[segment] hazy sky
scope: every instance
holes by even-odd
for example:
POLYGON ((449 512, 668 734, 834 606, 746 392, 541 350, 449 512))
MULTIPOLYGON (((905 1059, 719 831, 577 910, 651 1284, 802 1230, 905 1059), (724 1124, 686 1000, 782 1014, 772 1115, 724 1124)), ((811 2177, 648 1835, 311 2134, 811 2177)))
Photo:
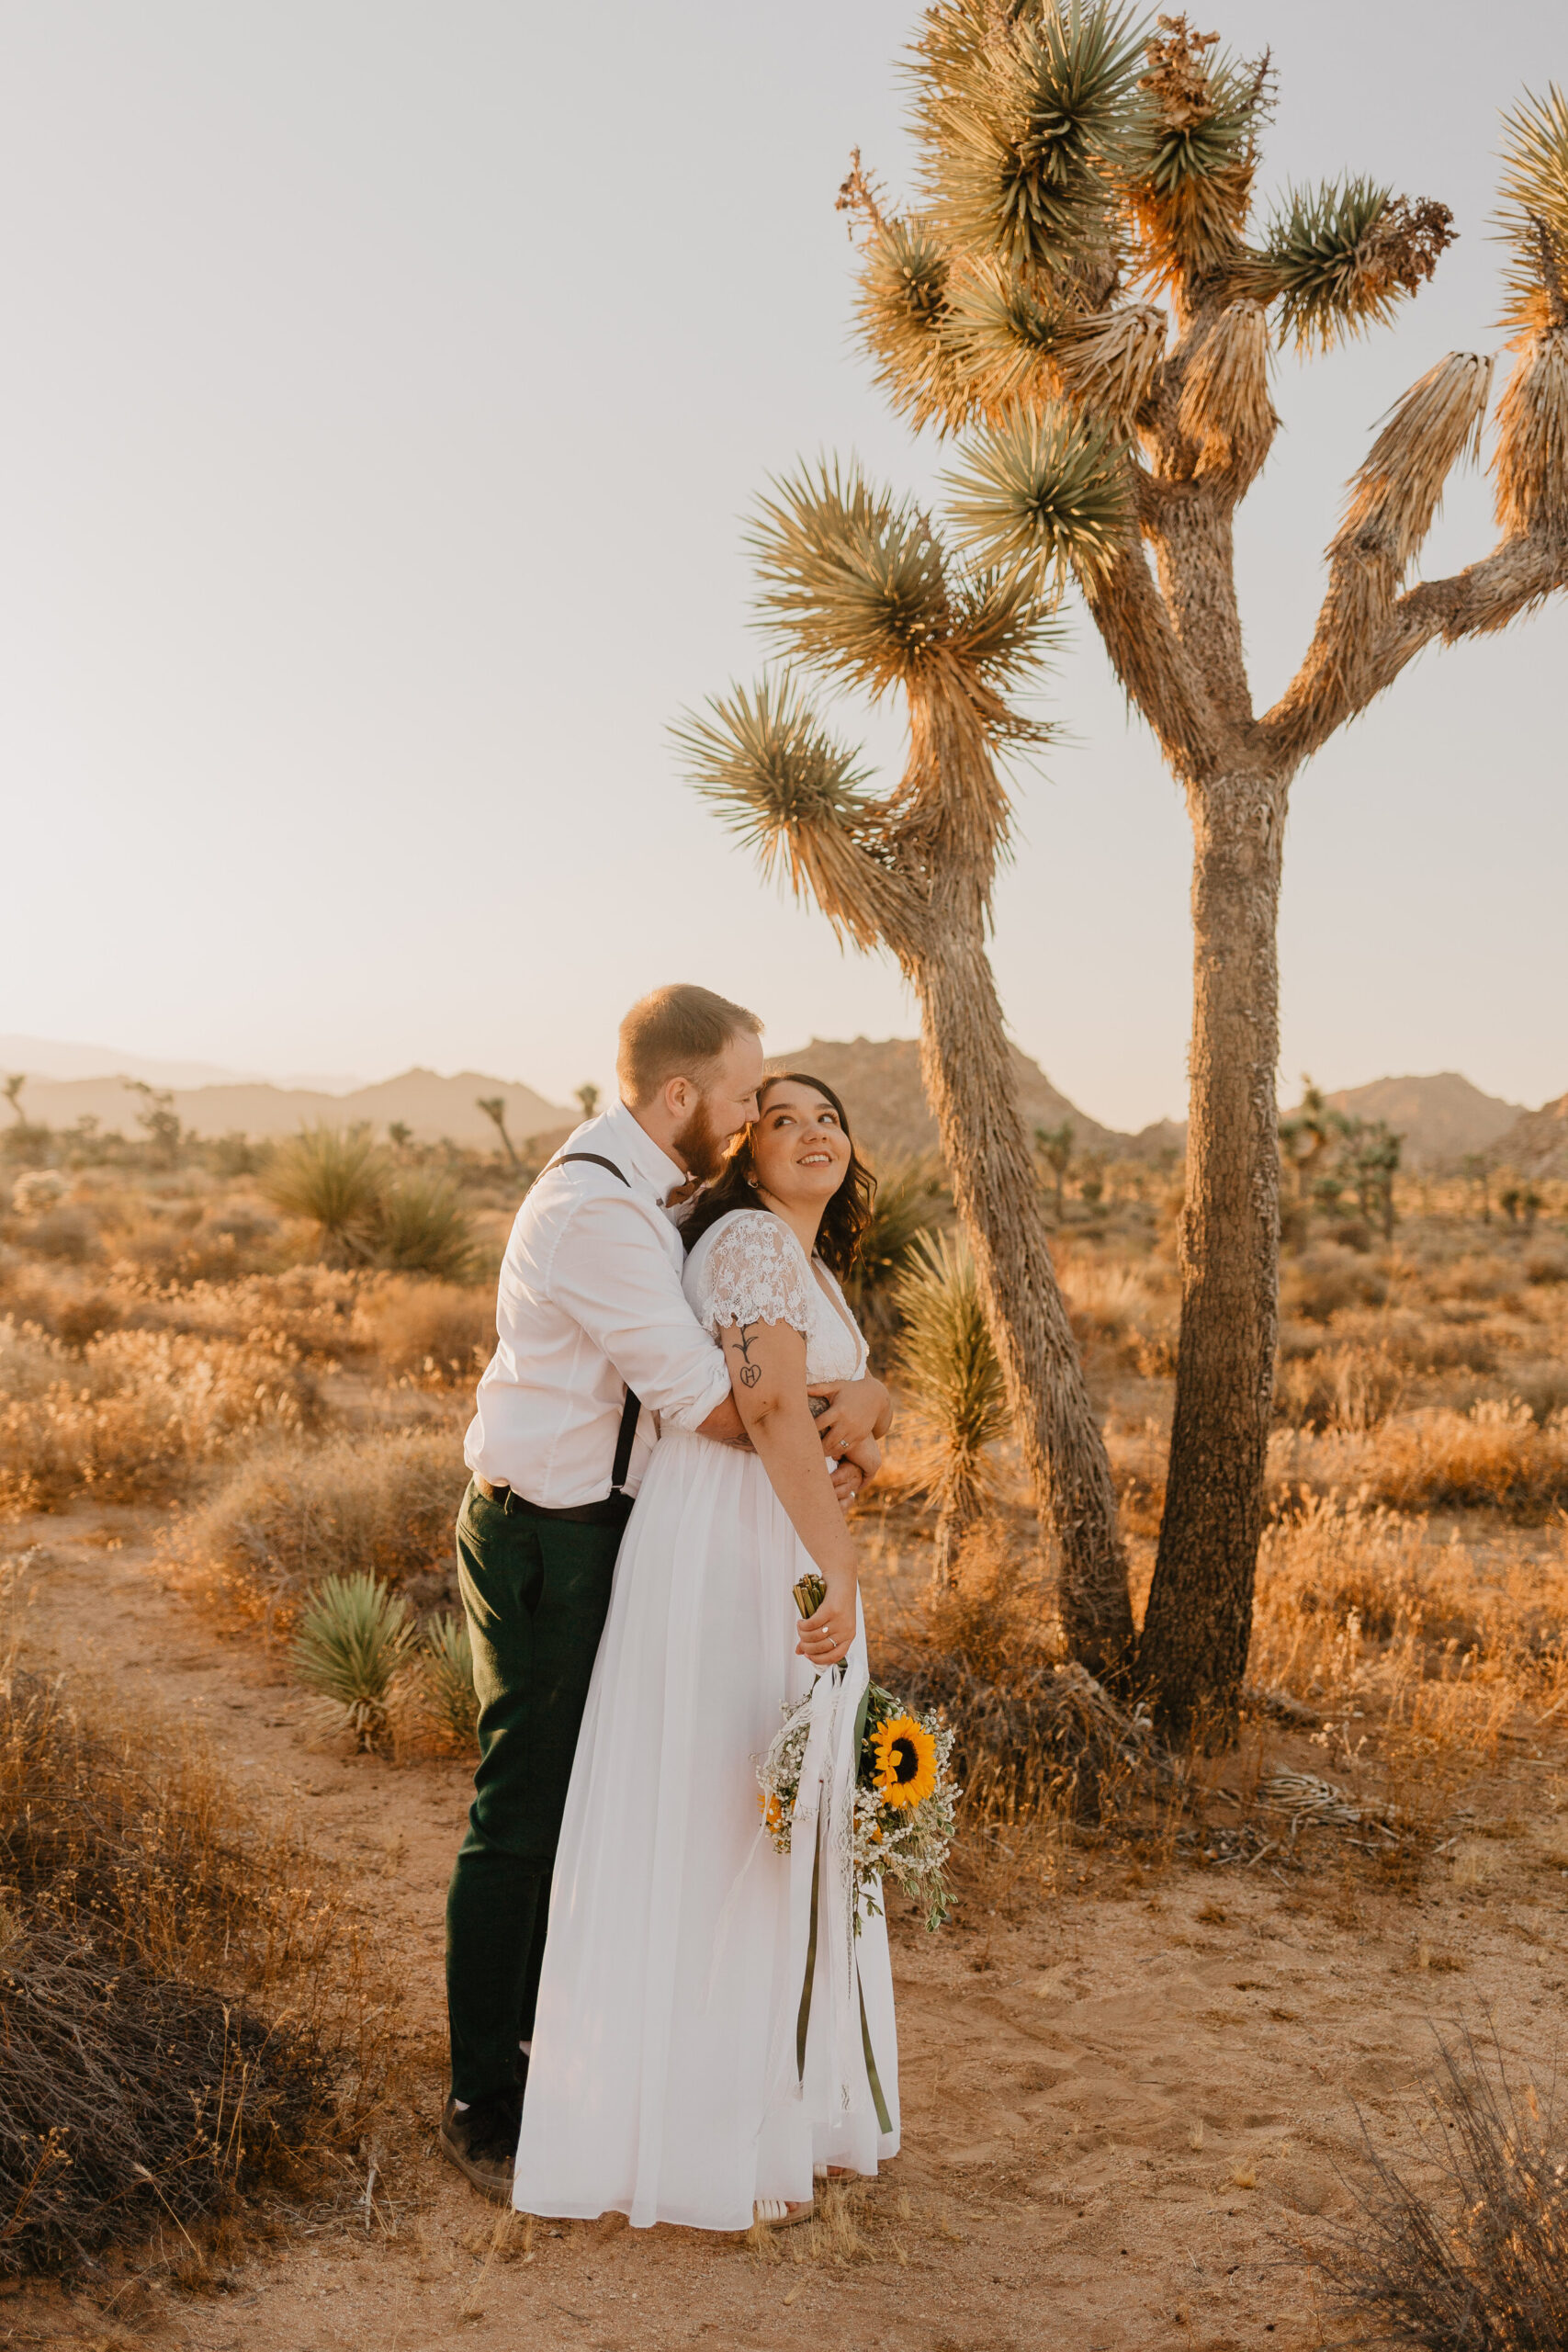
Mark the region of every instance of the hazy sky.
MULTIPOLYGON (((278 1070, 479 1067, 561 1094, 609 1069, 618 1012, 656 980, 695 977, 757 1006, 780 1048, 817 1035, 913 1034, 911 1007, 886 963, 838 953, 823 922, 783 907, 678 779, 664 729, 678 709, 759 667, 737 520, 770 472, 819 449, 852 450, 897 483, 929 483, 943 458, 887 419, 848 335, 852 258, 832 197, 854 142, 898 189, 908 164, 895 61, 917 14, 893 0, 702 0, 562 9, 530 0, 6 0, 0 8, 0 764, 5 794, 0 1028, 278 1070)), ((1460 1067, 1490 1091, 1534 1102, 1568 1086, 1563 699, 1568 599, 1495 642, 1432 655, 1298 780, 1286 863, 1284 1085, 1460 1067)), ((1354 167, 1453 206, 1463 238, 1395 331, 1278 382, 1287 430, 1246 511, 1241 571, 1259 703, 1281 684, 1308 637, 1338 492, 1386 403, 1450 346, 1495 348, 1496 250, 1486 242, 1498 107, 1568 72, 1561 0, 1235 1, 1210 20, 1244 51, 1273 46, 1280 96, 1264 187, 1354 167)), ((1121 1125, 1181 1111, 1189 991, 1186 817, 1082 621, 1044 702, 1071 735, 1020 786, 1021 850, 998 897, 996 963, 1013 1033, 1087 1112, 1121 1125)), ((1490 544, 1485 483, 1471 476, 1451 498, 1427 569, 1462 564, 1490 544)))

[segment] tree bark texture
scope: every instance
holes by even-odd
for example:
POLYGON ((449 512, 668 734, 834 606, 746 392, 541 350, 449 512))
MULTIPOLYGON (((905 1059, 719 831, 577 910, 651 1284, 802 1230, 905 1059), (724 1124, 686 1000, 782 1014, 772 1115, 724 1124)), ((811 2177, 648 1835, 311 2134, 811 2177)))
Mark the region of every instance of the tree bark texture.
POLYGON ((1182 1306, 1168 1488, 1155 1573, 1139 1649, 1138 1678, 1154 1698, 1158 1725, 1172 1743, 1218 1749, 1235 1743, 1249 1639, 1272 1396, 1279 1234, 1277 914, 1287 781, 1282 774, 1235 773, 1189 788, 1194 837, 1193 885, 1194 982, 1186 1191, 1179 1228, 1182 1306))
POLYGON ((1063 1626, 1071 1653, 1100 1679, 1121 1676, 1130 1668, 1134 1638, 1124 1556, 1108 1456, 1051 1258, 1036 1174, 1015 1098, 1000 1007, 986 950, 987 878, 944 860, 933 879, 924 951, 907 964, 921 1006, 922 1069, 953 1184, 955 1202, 974 1251, 987 1315, 1028 1467, 1059 1540, 1063 1626))

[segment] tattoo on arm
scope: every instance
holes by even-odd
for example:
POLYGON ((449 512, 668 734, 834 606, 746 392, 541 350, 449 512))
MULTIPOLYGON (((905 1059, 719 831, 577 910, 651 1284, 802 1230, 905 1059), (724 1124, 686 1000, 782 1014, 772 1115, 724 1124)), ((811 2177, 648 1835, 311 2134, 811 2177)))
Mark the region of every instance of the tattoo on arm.
POLYGON ((740 1384, 750 1389, 755 1386, 761 1377, 761 1365, 750 1360, 750 1351, 751 1336, 759 1327, 755 1324, 739 1328, 739 1337, 728 1343, 740 1354, 742 1361, 738 1375, 740 1384))
POLYGON ((828 1397, 812 1396, 808 1401, 813 1419, 819 1419, 829 1412, 833 1400, 828 1397))

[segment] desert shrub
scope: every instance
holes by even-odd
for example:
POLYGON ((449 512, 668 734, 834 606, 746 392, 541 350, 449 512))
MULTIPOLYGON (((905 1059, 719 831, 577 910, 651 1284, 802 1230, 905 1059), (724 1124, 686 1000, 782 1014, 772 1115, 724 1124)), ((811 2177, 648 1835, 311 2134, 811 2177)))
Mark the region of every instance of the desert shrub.
POLYGON ((895 1300, 902 1324, 897 1345, 897 1366, 927 1436, 928 1487, 937 1510, 936 1562, 939 1576, 947 1572, 953 1547, 979 1513, 993 1487, 988 1452, 1010 1426, 1004 1383, 985 1317, 976 1270, 966 1244, 947 1235, 925 1234, 917 1242, 910 1265, 896 1285, 895 1300))
POLYGON ((373 1228, 373 1244, 378 1262, 393 1270, 424 1274, 458 1283, 472 1268, 474 1254, 472 1220, 454 1182, 440 1173, 409 1171, 388 1182, 378 1202, 373 1228))
POLYGON ((1468 1303, 1504 1304, 1517 1293, 1519 1269, 1513 1261, 1491 1254, 1471 1253, 1433 1267, 1426 1279, 1427 1290, 1434 1299, 1468 1303))
POLYGON ((442 1611, 434 1612, 425 1623, 417 1652, 397 1677, 390 1701, 391 1718, 400 1747, 440 1754, 469 1754, 474 1748, 479 1710, 470 1634, 466 1616, 442 1611))
POLYGON ((1318 1349, 1306 1355, 1287 1354, 1278 1369, 1275 1388, 1275 1417, 1292 1426, 1316 1430, 1365 1430, 1378 1427, 1398 1405, 1407 1385, 1404 1370, 1388 1349, 1352 1344, 1337 1349, 1318 1349))
POLYGON ((1481 1401, 1465 1412, 1435 1408, 1386 1423, 1366 1464, 1366 1487, 1372 1499, 1405 1511, 1439 1507, 1489 1506, 1524 1516, 1541 1516, 1568 1503, 1568 1417, 1558 1412, 1541 1427, 1526 1403, 1481 1401))
POLYGON ((365 1344, 355 1337, 355 1308, 369 1276, 355 1272, 309 1264, 273 1273, 255 1273, 230 1282, 163 1283, 118 1265, 111 1278, 111 1293, 129 1317, 146 1326, 244 1340, 270 1348, 289 1347, 309 1365, 328 1367, 365 1344))
POLYGON ((40 1170, 25 1174, 16 1180, 11 1189, 11 1206, 19 1216, 36 1216, 53 1207, 63 1199, 67 1189, 66 1181, 54 1170, 40 1170))
POLYGON ((260 1181, 265 1196, 287 1214, 306 1219, 319 1228, 323 1247, 349 1261, 367 1261, 373 1253, 375 1229, 387 1174, 386 1155, 372 1140, 368 1125, 360 1125, 343 1130, 321 1126, 306 1127, 278 1147, 260 1181))
POLYGON ((1330 2287, 1361 2328, 1371 2324, 1379 2338, 1441 2352, 1552 2352, 1568 2343, 1568 2140, 1550 2098, 1543 2101, 1529 2082, 1519 2096, 1509 2084, 1496 2039, 1482 2049, 1468 2031, 1438 2040, 1440 2072, 1428 2091, 1423 2148, 1439 2176, 1436 2190, 1414 2184, 1378 2150, 1362 2122, 1371 2178, 1351 2183, 1359 2210, 1349 2224, 1331 2232, 1319 2255, 1330 2287))
POLYGON ((315 1385, 288 1348, 144 1329, 111 1331, 87 1342, 78 1357, 39 1330, 0 1324, 0 1354, 10 1400, 0 1408, 0 1510, 51 1510, 87 1489, 107 1501, 165 1500, 180 1491, 197 1467, 267 1428, 304 1430, 320 1417, 315 1385))
POLYGON ((208 1592, 270 1625, 292 1623, 308 1589, 332 1575, 375 1574, 422 1608, 449 1597, 453 1590, 453 1527, 468 1478, 456 1430, 424 1430, 333 1434, 315 1445, 260 1446, 237 1464, 219 1489, 184 1518, 170 1543, 184 1567, 208 1592))
POLYGON ((73 2268, 112 2243, 132 2241, 170 2218, 182 2226, 269 2182, 298 2188, 318 2175, 325 2150, 353 2143, 363 2130, 386 2030, 385 1987, 370 2002, 355 1935, 313 1859, 289 1837, 263 1827, 198 1748, 138 1707, 134 1724, 83 1704, 75 1691, 13 1667, 0 1680, 0 2273, 73 2268))
POLYGON ((1568 1249, 1561 1247, 1540 1247, 1530 1251, 1525 1258, 1522 1270, 1528 1282, 1533 1285, 1543 1286, 1568 1283, 1568 1249))
POLYGON ((302 1612, 291 1649, 291 1661, 298 1678, 323 1702, 332 1724, 353 1734, 362 1751, 379 1747, 389 1728, 388 1701, 400 1672, 408 1667, 417 1638, 407 1603, 375 1575, 364 1572, 347 1577, 330 1577, 311 1594, 302 1612))
POLYGON ((477 1378, 496 1345, 493 1292, 436 1281, 412 1282, 393 1276, 361 1288, 355 1304, 354 1328, 355 1339, 373 1349, 385 1376, 423 1385, 464 1385, 477 1378))
POLYGON ((1357 1305, 1380 1305, 1387 1295, 1387 1281, 1379 1270, 1359 1254, 1329 1243, 1307 1250, 1282 1271, 1280 1291, 1282 1309, 1307 1321, 1326 1323, 1340 1310, 1357 1305))

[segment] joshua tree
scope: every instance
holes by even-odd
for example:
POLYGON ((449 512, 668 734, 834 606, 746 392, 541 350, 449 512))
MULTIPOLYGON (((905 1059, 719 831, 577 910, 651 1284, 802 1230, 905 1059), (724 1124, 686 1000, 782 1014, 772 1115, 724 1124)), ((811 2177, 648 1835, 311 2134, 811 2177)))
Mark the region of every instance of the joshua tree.
POLYGON ((1302 1103, 1280 1121, 1279 1136, 1285 1159, 1296 1172, 1298 1199, 1304 1202, 1310 1197, 1313 1182, 1333 1141, 1348 1133, 1350 1124, 1344 1114, 1329 1108, 1323 1091, 1303 1073, 1302 1103))
POLYGON ((585 1082, 575 1090, 575 1098, 581 1106, 583 1121, 591 1120, 595 1114, 601 1091, 595 1083, 585 1082))
POLYGON ((0 1089, 15 1120, 20 1125, 27 1125, 26 1115, 21 1107, 20 1096, 28 1080, 25 1071, 7 1074, 0 1089))
POLYGON ((520 1170, 521 1163, 507 1130, 504 1098, 498 1096, 491 1098, 476 1098, 476 1107, 493 1123, 496 1128, 513 1170, 520 1170))
POLYGON ((1056 1218, 1059 1225, 1064 1217, 1064 1180, 1071 1159, 1075 1130, 1072 1121, 1065 1121, 1055 1128, 1035 1127, 1033 1139, 1036 1148, 1053 1171, 1056 1218))
POLYGON ((1507 119, 1503 223, 1512 249, 1506 310, 1517 356, 1495 415, 1498 546, 1454 578, 1410 581, 1450 469, 1478 447, 1489 400, 1490 361, 1465 352, 1440 360, 1397 402, 1351 485, 1312 644, 1279 702, 1254 713, 1234 574, 1234 517, 1278 430, 1268 382, 1272 339, 1310 352, 1387 321, 1429 276, 1452 234, 1449 209, 1354 178, 1292 195, 1266 225, 1252 222, 1252 192, 1269 103, 1269 64, 1235 62, 1176 15, 1147 40, 1110 0, 941 0, 926 11, 912 55, 924 188, 917 209, 890 218, 857 157, 840 197, 863 231, 860 321, 886 392, 911 423, 974 435, 952 510, 982 560, 1066 560, 1120 676, 1186 794, 1193 831, 1194 994, 1180 1337, 1168 1497, 1139 1661, 1168 1735, 1230 1737, 1247 1656, 1278 1320, 1277 906, 1289 787, 1299 768, 1427 647, 1495 630, 1568 582, 1568 101, 1526 98, 1507 119))
POLYGON ((1063 1621, 1075 1654, 1100 1674, 1126 1666, 1134 1632, 1109 1463, 1055 1274, 987 946, 995 866, 1009 840, 1010 806, 995 763, 997 750, 1038 743, 1043 730, 1012 713, 1000 691, 1043 650, 1052 622, 1025 577, 954 564, 925 516, 912 505, 828 468, 784 482, 761 509, 753 535, 763 614, 776 641, 829 682, 903 695, 910 744, 904 777, 882 797, 870 794, 856 754, 833 741, 788 677, 712 703, 712 720, 689 719, 679 735, 692 778, 771 870, 782 868, 797 893, 814 897, 841 937, 892 950, 920 1004, 922 1068, 1026 1459, 1060 1543, 1063 1621))

